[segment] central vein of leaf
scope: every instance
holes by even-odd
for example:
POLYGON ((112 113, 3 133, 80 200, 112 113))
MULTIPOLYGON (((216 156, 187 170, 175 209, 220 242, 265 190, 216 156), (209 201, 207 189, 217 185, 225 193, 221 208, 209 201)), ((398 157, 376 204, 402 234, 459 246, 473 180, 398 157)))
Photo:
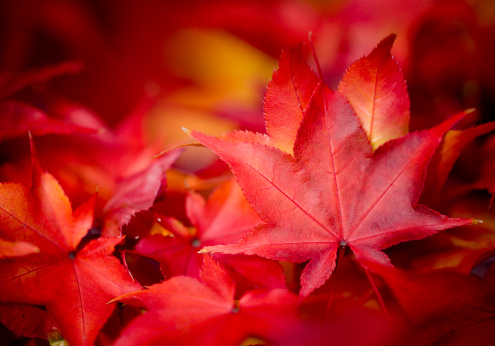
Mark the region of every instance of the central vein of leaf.
POLYGON ((370 115, 370 119, 369 136, 370 143, 373 143, 372 130, 373 132, 373 126, 375 115, 375 111, 377 94, 378 74, 379 69, 381 62, 381 58, 380 58, 378 63, 377 70, 375 75, 375 79, 373 95, 372 104, 372 110, 370 115))
POLYGON ((0 212, 2 212, 6 214, 14 219, 22 225, 45 239, 60 249, 65 252, 66 250, 62 248, 59 244, 52 239, 48 237, 43 233, 38 230, 25 222, 21 221, 21 219, 19 218, 11 212, 1 206, 0 207, 0 212))
POLYGON ((84 308, 80 283, 77 271, 77 266, 73 263, 74 274, 75 278, 75 282, 77 282, 77 290, 79 301, 79 308, 81 316, 81 321, 80 321, 82 329, 82 333, 84 341, 86 341, 87 337, 86 332, 86 321, 84 308))
POLYGON ((330 127, 328 123, 329 119, 328 119, 326 102, 326 98, 324 93, 324 89, 322 87, 323 98, 323 102, 325 121, 325 127, 327 134, 327 141, 329 149, 332 168, 332 172, 333 182, 336 199, 337 202, 338 216, 337 220, 338 224, 339 240, 343 240, 343 229, 342 220, 341 205, 339 193, 335 163, 332 147, 330 132, 330 127))
POLYGON ((41 266, 34 268, 22 273, 16 275, 12 277, 7 278, 4 280, 0 281, 0 284, 17 279, 30 274, 51 266, 56 264, 66 259, 65 257, 57 259, 55 261, 45 264, 44 264, 41 266))
POLYGON ((300 108, 302 114, 304 114, 304 111, 303 106, 299 98, 299 95, 297 91, 298 90, 296 86, 294 73, 293 68, 294 63, 293 62, 293 55, 291 54, 290 58, 291 62, 290 63, 290 67, 291 79, 292 85, 297 102, 300 108))

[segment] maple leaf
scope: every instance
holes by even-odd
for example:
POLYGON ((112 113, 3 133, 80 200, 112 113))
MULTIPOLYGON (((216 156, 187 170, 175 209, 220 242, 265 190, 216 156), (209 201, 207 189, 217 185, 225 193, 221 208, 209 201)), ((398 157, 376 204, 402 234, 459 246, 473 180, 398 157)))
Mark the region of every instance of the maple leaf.
MULTIPOLYGON (((153 258, 160 263, 164 276, 186 275, 199 278, 200 269, 202 265, 204 255, 197 252, 206 246, 231 243, 239 240, 243 237, 253 228, 262 222, 255 211, 250 206, 237 183, 231 179, 220 185, 210 196, 207 201, 197 193, 190 191, 186 198, 186 213, 193 227, 186 227, 179 220, 156 213, 158 224, 153 234, 142 239, 136 246, 136 252, 142 255, 153 258)), ((240 255, 236 256, 216 254, 215 259, 228 269, 235 279, 243 281, 249 286, 255 285, 259 287, 285 287, 285 281, 281 267, 277 264, 260 257, 240 255)))
POLYGON ((2 275, 0 282, 0 296, 2 301, 45 306, 58 328, 71 345, 89 345, 93 343, 99 330, 113 311, 113 306, 105 304, 112 298, 139 288, 138 284, 132 282, 129 275, 119 261, 111 255, 115 247, 123 238, 99 238, 91 241, 85 245, 81 241, 92 225, 95 195, 88 201, 73 212, 69 201, 59 184, 49 173, 43 172, 36 158, 33 147, 33 183, 30 189, 20 184, 6 183, 0 184, 0 236, 8 241, 21 241, 28 242, 39 248, 39 252, 23 257, 0 259, 0 271, 2 275))
POLYGON ((166 177, 165 172, 181 154, 182 150, 176 150, 161 156, 150 163, 141 171, 120 180, 117 184, 113 195, 106 204, 103 209, 104 217, 104 224, 102 234, 108 236, 112 236, 121 235, 122 226, 127 224, 130 220, 137 212, 149 209, 152 205, 161 188, 166 185, 166 177))
POLYGON ((459 114, 430 130, 412 133, 385 143, 372 154, 372 148, 355 112, 343 96, 321 84, 313 95, 297 133, 293 149, 293 156, 272 145, 270 137, 246 132, 233 132, 214 138, 191 130, 190 135, 215 152, 230 166, 251 205, 266 223, 235 244, 206 247, 203 251, 213 252, 254 254, 271 259, 301 263, 309 260, 301 276, 301 295, 308 295, 328 279, 335 266, 338 246, 349 246, 362 264, 373 262, 391 266, 390 260, 381 250, 400 242, 424 238, 441 230, 472 223, 470 219, 449 218, 417 203, 421 193, 427 165, 445 132, 464 115, 459 114))
MULTIPOLYGON (((80 105, 61 100, 45 106, 58 116, 51 119, 42 112, 32 107, 16 102, 6 102, 0 105, 1 114, 8 120, 0 131, 0 140, 18 136, 29 131, 32 135, 61 134, 76 134, 73 136, 44 138, 42 155, 39 159, 49 167, 72 201, 79 203, 85 202, 93 192, 97 183, 99 188, 99 199, 106 202, 101 211, 99 203, 96 209, 96 223, 104 236, 120 236, 122 228, 136 212, 149 209, 162 188, 166 186, 165 172, 181 154, 182 149, 171 151, 157 158, 152 157, 158 152, 158 141, 149 143, 143 125, 148 109, 146 104, 141 105, 133 112, 114 130, 106 127, 100 118, 80 105), (60 166, 60 162, 70 161, 71 165, 60 166), (79 114, 75 120, 73 114, 79 114)), ((22 151, 9 152, 12 161, 2 167, 0 173, 6 181, 27 182, 29 178, 29 160, 22 151)))
POLYGON ((396 36, 392 34, 386 38, 367 56, 360 59, 352 64, 343 77, 337 91, 346 97, 358 116, 374 150, 390 139, 398 138, 408 133, 410 103, 407 91, 407 86, 401 71, 396 62, 392 57, 390 52, 396 36))
POLYGON ((132 344, 153 345, 167 340, 167 344, 226 345, 237 345, 251 334, 269 340, 279 338, 287 327, 293 323, 298 302, 297 297, 284 289, 266 289, 247 291, 238 301, 234 300, 235 286, 233 279, 228 276, 227 272, 206 254, 200 276, 201 280, 185 276, 176 276, 162 283, 154 285, 148 289, 124 295, 113 300, 148 309, 145 314, 132 321, 122 333, 114 345, 127 345, 132 344))

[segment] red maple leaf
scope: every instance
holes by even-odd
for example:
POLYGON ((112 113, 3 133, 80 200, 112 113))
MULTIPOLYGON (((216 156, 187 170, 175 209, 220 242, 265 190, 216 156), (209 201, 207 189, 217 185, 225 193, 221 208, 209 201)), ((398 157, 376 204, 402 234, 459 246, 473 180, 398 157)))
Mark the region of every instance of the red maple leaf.
POLYGON ((118 180, 112 196, 105 205, 103 209, 104 217, 102 235, 111 236, 121 235, 123 226, 127 224, 130 220, 137 212, 149 209, 152 205, 161 188, 166 187, 166 171, 181 154, 183 152, 179 150, 165 154, 153 161, 148 162, 144 169, 138 172, 118 180))
MULTIPOLYGON (((441 230, 472 223, 466 219, 451 219, 417 203, 421 193, 428 163, 445 132, 464 115, 459 114, 430 130, 412 133, 385 143, 373 152, 367 136, 355 112, 345 97, 320 83, 307 107, 296 97, 304 116, 301 124, 288 122, 277 126, 298 129, 292 150, 284 151, 271 136, 242 132, 231 132, 216 138, 192 131, 191 135, 216 153, 229 164, 250 203, 266 223, 235 244, 208 247, 203 250, 213 252, 255 254, 266 258, 299 263, 309 261, 301 276, 301 295, 307 295, 326 281, 334 269, 339 246, 349 246, 358 260, 365 266, 368 261, 391 266, 390 260, 382 250, 400 242, 424 238, 441 230)), ((403 90, 395 85, 402 83, 401 74, 396 74, 392 81, 380 75, 377 69, 374 83, 398 97, 403 97, 403 90)), ((389 37, 367 58, 381 55, 385 60, 393 58, 379 51, 390 51, 389 37)), ((352 68, 346 74, 356 74, 355 83, 367 83, 365 74, 360 71, 353 72, 352 68)), ((290 74, 295 68, 287 69, 281 64, 278 75, 289 75, 292 80, 299 77, 290 74)), ((378 93, 367 95, 378 104, 378 93)), ((274 114, 266 111, 267 125, 274 114)), ((302 90, 293 81, 291 88, 302 90)), ((387 121, 393 125, 397 123, 395 119, 387 121)), ((282 99, 292 90, 282 93, 282 99)), ((286 112, 294 112, 291 107, 286 112)))
MULTIPOLYGON (((99 331, 115 307, 105 304, 114 297, 135 290, 141 286, 131 281, 130 277, 117 258, 111 255, 115 246, 123 239, 119 237, 94 239, 85 244, 82 240, 92 225, 95 196, 73 212, 69 201, 57 181, 49 174, 41 170, 33 149, 33 181, 30 189, 20 184, 6 183, 0 185, 0 237, 11 242, 27 242, 39 248, 39 252, 21 257, 0 259, 0 299, 4 302, 23 303, 35 305, 44 305, 58 328, 71 345, 89 345, 93 343, 99 331)), ((24 330, 30 327, 17 327, 13 328, 24 330)))
POLYGON ((127 294, 113 300, 148 309, 148 312, 131 322, 114 345, 155 345, 165 341, 171 345, 237 345, 251 334, 269 341, 280 338, 288 327, 294 323, 298 301, 297 297, 285 289, 263 289, 248 291, 239 300, 235 300, 235 285, 233 279, 228 276, 227 272, 206 254, 200 276, 201 280, 185 276, 174 277, 162 283, 154 285, 145 290, 127 294))
MULTIPOLYGON (((222 184, 212 193, 206 202, 200 194, 190 191, 186 199, 186 209, 187 215, 193 227, 187 227, 175 218, 157 214, 158 224, 164 228, 161 234, 155 234, 144 238, 136 245, 136 253, 155 259, 160 263, 164 276, 171 276, 184 275, 199 278, 204 255, 197 252, 204 247, 221 244, 226 244, 240 240, 253 228, 262 222, 246 200, 240 188, 232 179, 222 184)), ((249 286, 266 287, 285 287, 285 280, 281 268, 278 264, 256 256, 232 255, 215 254, 214 259, 220 262, 230 273, 237 280, 245 283, 249 286)))

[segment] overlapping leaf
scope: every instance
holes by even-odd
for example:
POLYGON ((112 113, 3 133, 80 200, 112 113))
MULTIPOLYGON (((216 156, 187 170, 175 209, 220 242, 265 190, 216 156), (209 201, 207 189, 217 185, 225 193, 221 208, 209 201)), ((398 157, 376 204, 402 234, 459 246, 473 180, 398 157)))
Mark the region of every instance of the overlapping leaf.
POLYGON ((339 93, 345 96, 356 112, 374 150, 389 140, 400 137, 408 133, 410 103, 405 80, 396 62, 392 57, 390 52, 396 35, 391 35, 386 38, 367 56, 360 59, 352 64, 344 76, 338 88, 339 93))
POLYGON ((115 345, 127 345, 131 344, 152 345, 164 342, 174 345, 194 344, 199 345, 237 345, 249 336, 253 335, 271 341, 280 339, 285 329, 293 324, 298 301, 296 296, 284 289, 258 290, 249 291, 237 301, 234 300, 235 288, 234 282, 223 268, 214 262, 209 256, 205 256, 201 274, 201 281, 194 278, 183 276, 174 277, 160 284, 153 285, 149 289, 124 295, 115 299, 123 303, 147 308, 148 312, 131 322, 117 341, 115 345))
MULTIPOLYGON (((161 233, 149 236, 141 240, 136 247, 136 252, 142 255, 150 257, 161 263, 162 273, 166 276, 186 275, 198 278, 204 255, 198 253, 203 247, 221 244, 226 244, 240 240, 253 228, 262 222, 246 200, 239 186, 231 179, 219 186, 212 194, 206 202, 200 194, 193 192, 189 192, 186 199, 186 209, 187 215, 193 227, 186 227, 179 221, 171 217, 157 214, 158 223, 161 233)), ((255 256, 229 256, 216 254, 214 258, 227 268, 235 279, 243 282, 248 286, 280 288, 285 287, 285 282, 281 267, 277 263, 255 256)))
POLYGON ((111 255, 115 246, 123 239, 119 238, 101 238, 92 240, 85 245, 80 243, 92 225, 95 196, 73 212, 69 201, 57 181, 49 174, 42 171, 34 155, 33 183, 30 189, 20 184, 6 183, 0 185, 1 194, 0 205, 0 237, 12 242, 28 242, 39 248, 39 252, 21 257, 0 259, 0 299, 5 302, 22 303, 45 306, 57 327, 72 345, 92 345, 98 332, 112 312, 113 307, 105 304, 114 297, 139 288, 137 284, 133 283, 124 268, 117 259, 111 255))

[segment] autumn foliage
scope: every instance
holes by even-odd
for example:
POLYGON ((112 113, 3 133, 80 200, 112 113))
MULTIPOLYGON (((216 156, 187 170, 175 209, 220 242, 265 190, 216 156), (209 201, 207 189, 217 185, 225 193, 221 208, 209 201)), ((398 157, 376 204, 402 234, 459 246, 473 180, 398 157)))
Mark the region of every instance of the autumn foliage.
POLYGON ((421 1, 395 9, 394 1, 384 1, 379 10, 359 0, 336 2, 289 1, 134 2, 27 1, 28 7, 1 1, 3 49, 0 58, 0 336, 1 345, 451 345, 493 345, 495 338, 495 234, 492 202, 495 191, 494 80, 495 7, 488 1, 421 1))

